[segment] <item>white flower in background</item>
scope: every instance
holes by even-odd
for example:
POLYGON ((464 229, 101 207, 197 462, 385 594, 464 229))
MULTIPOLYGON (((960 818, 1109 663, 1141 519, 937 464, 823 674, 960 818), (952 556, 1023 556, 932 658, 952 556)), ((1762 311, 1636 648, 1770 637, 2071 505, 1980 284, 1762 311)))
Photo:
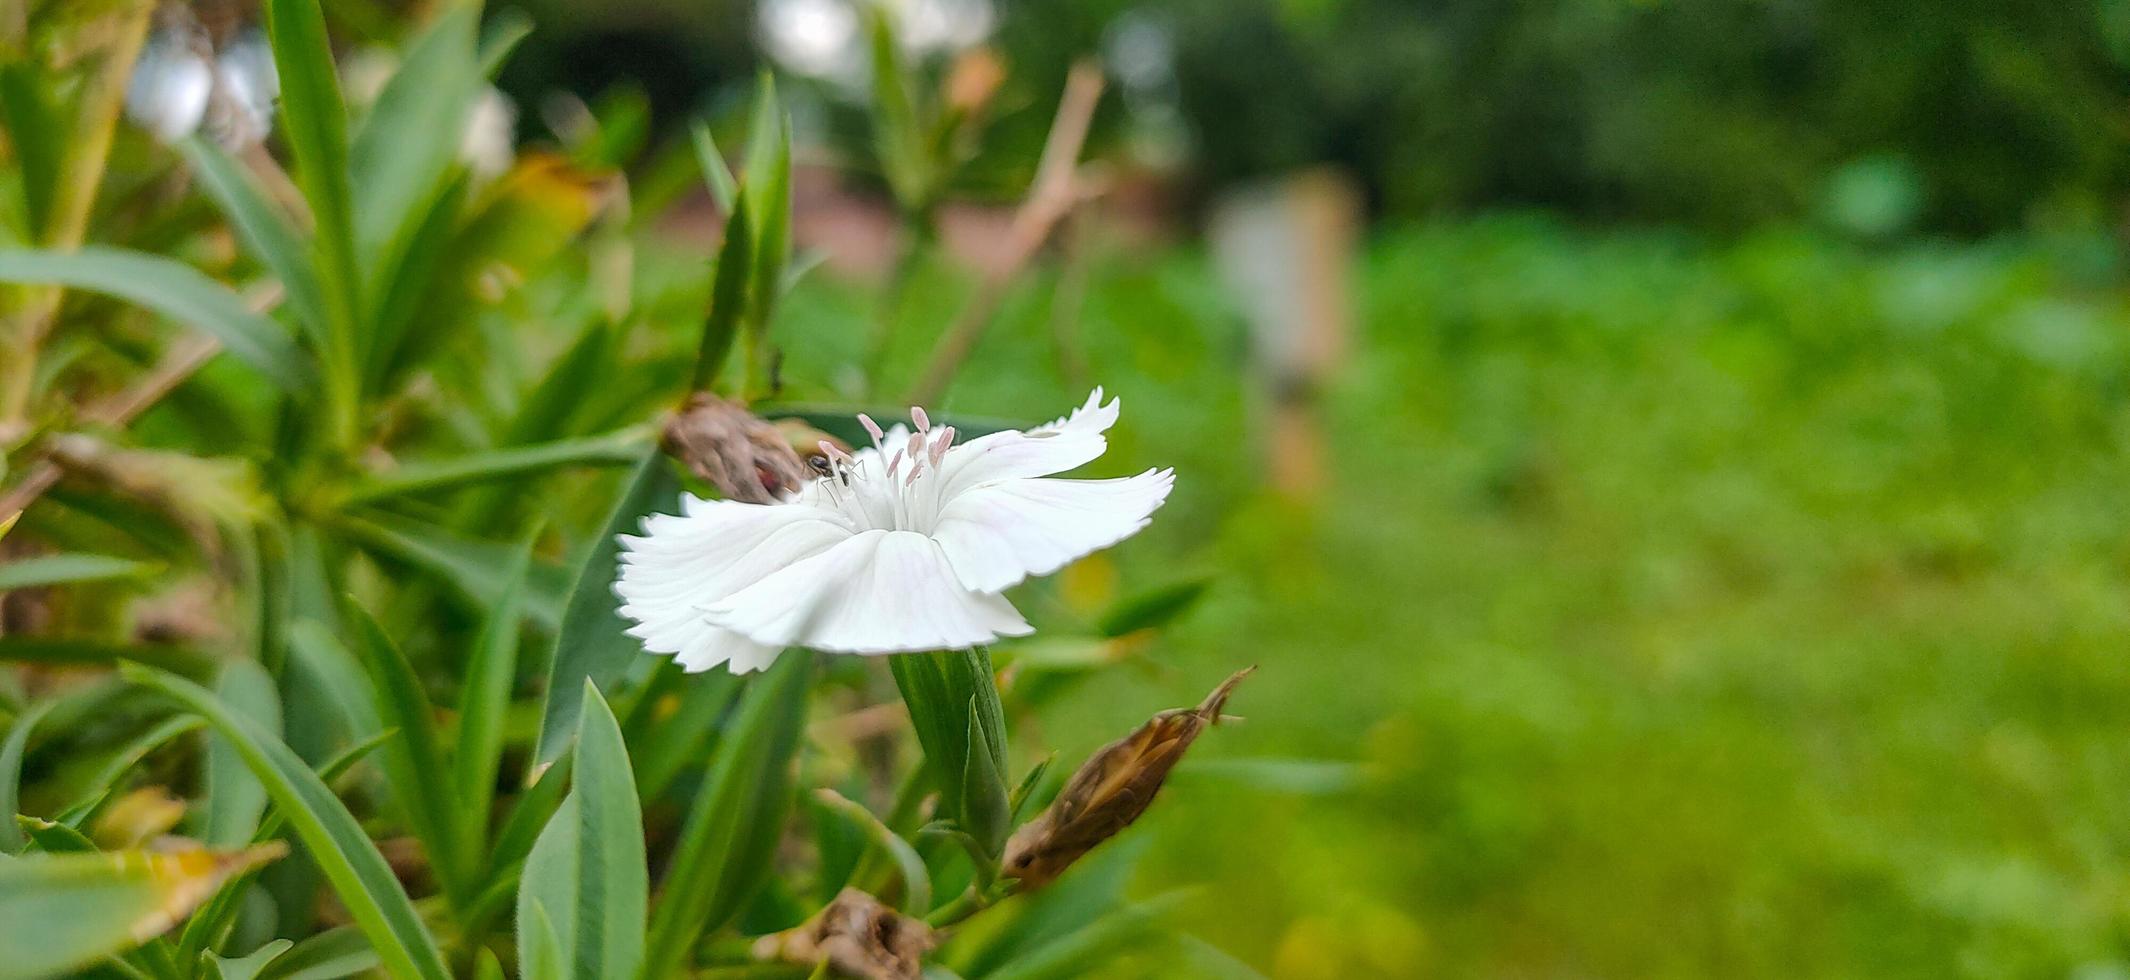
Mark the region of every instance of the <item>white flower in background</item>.
POLYGON ((1033 630, 1000 592, 1033 575, 1043 575, 1138 532, 1171 491, 1174 471, 1163 468, 1120 479, 1084 480, 1053 478, 1099 457, 1120 411, 1117 399, 1103 405, 1098 388, 1083 406, 1061 420, 1023 432, 1001 431, 956 445, 952 426, 932 427, 921 409, 912 409, 915 433, 900 425, 885 432, 861 415, 874 444, 852 455, 825 445, 818 478, 780 503, 755 504, 682 497, 682 514, 647 517, 642 536, 622 536, 621 571, 614 587, 634 635, 652 652, 675 655, 689 672, 726 664, 736 673, 766 668, 788 645, 860 655, 965 648, 1033 630))
POLYGON ((264 140, 271 130, 274 107, 279 94, 279 79, 266 38, 256 28, 239 34, 217 52, 198 23, 187 18, 164 20, 148 40, 129 80, 126 103, 129 116, 164 142, 175 142, 202 130, 224 147, 243 150, 264 140))
POLYGON ((492 180, 508 172, 516 160, 516 142, 517 108, 515 102, 493 86, 485 86, 470 112, 459 150, 459 158, 478 180, 485 181, 492 180))
POLYGON ((129 116, 164 142, 174 142, 195 133, 202 121, 214 83, 213 59, 204 32, 159 29, 148 39, 130 77, 126 103, 129 116))
MULTIPOLYGON (((854 0, 765 0, 759 6, 759 37, 773 59, 790 71, 860 89, 869 84, 868 51, 861 9, 854 0)), ((986 42, 997 24, 992 0, 880 0, 894 26, 899 45, 905 52, 920 57, 963 50, 986 42)))

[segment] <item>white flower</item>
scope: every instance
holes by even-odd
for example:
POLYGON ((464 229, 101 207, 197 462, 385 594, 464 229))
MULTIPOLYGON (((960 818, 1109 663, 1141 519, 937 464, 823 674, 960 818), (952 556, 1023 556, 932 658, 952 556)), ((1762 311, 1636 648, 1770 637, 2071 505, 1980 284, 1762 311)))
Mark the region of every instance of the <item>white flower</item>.
POLYGON ((622 536, 622 569, 614 588, 630 630, 652 652, 674 654, 689 672, 726 664, 736 673, 766 668, 788 645, 860 655, 965 648, 1033 630, 1000 593, 1032 575, 1043 575, 1140 531, 1171 490, 1174 472, 1163 468, 1120 479, 1082 480, 1051 478, 1101 456, 1120 402, 1102 403, 1098 388, 1081 408, 1062 419, 1024 432, 1001 431, 955 446, 952 426, 932 427, 921 409, 912 409, 915 433, 899 425, 884 433, 870 418, 859 416, 875 443, 853 455, 827 448, 821 476, 780 503, 760 504, 682 497, 682 514, 647 517, 642 536, 622 536))
POLYGON ((129 116, 164 142, 176 142, 202 130, 226 148, 242 150, 263 141, 271 131, 275 102, 279 95, 278 76, 265 35, 253 29, 233 39, 220 53, 214 51, 197 23, 181 22, 158 29, 148 40, 129 80, 126 102, 129 116))

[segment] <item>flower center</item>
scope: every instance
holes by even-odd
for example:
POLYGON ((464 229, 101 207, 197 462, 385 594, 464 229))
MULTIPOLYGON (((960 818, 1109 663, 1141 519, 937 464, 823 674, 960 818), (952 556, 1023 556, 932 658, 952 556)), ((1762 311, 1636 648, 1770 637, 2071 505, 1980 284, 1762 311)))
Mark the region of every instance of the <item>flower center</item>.
POLYGON ((913 408, 910 415, 916 429, 903 444, 890 448, 887 434, 866 414, 856 416, 872 439, 872 453, 854 455, 825 440, 819 444, 822 454, 814 465, 818 476, 813 485, 823 503, 840 511, 862 528, 930 533, 936 524, 942 504, 943 463, 957 433, 953 426, 932 427, 922 408, 913 408))

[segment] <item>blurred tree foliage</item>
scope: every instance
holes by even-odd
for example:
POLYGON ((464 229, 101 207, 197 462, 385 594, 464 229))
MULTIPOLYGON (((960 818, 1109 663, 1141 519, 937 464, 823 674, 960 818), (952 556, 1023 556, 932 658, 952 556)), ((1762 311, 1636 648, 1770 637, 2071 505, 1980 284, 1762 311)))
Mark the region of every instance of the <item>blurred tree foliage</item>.
POLYGON ((1577 0, 1505 3, 1494 0, 1170 0, 1179 87, 1207 178, 1223 182, 1323 159, 1344 163, 1363 175, 1387 210, 1404 213, 1502 203, 1539 204, 1594 216, 1730 227, 1807 212, 1830 171, 1860 156, 1890 154, 1905 160, 1923 191, 1926 226, 1974 234, 2057 214, 2099 216, 2122 187, 2130 96, 2123 3, 2022 0, 2007 3, 1808 0, 1577 0))
MULTIPOLYGON (((1184 125, 1198 186, 1209 189, 1323 161, 1342 165, 1362 176, 1382 213, 1408 216, 1502 205, 1543 206, 1594 219, 1684 223, 1721 230, 1818 214, 1853 187, 1838 176, 1858 162, 1899 179, 1886 193, 1915 200, 1913 228, 1970 235, 2035 224, 2091 226, 2113 220, 2130 159, 2130 1, 2107 0, 1519 0, 996 0, 1000 46, 1015 68, 989 149, 1005 159, 1032 158, 1068 63, 1088 51, 1113 55, 1121 25, 1151 26, 1164 43, 1169 81, 1158 95, 1184 125)), ((708 3, 528 2, 544 29, 502 81, 523 96, 534 78, 592 97, 616 84, 647 91, 660 129, 703 106, 706 90, 752 77, 757 0, 708 3)), ((1115 137, 1127 112, 1144 110, 1127 78, 1102 127, 1115 137)), ((1010 175, 977 160, 976 185, 1011 184, 1010 175)))

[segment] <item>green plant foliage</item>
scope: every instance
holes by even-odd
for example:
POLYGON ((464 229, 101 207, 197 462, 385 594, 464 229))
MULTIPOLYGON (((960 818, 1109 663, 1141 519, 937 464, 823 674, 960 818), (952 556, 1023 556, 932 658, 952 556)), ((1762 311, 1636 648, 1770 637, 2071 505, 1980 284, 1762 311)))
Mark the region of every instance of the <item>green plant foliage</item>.
MULTIPOLYGON (((850 373, 872 370, 821 316, 843 295, 800 241, 793 121, 810 103, 768 73, 739 86, 744 152, 728 166, 710 126, 663 143, 659 98, 623 91, 501 122, 491 82, 533 23, 477 3, 355 4, 269 0, 221 24, 212 5, 28 4, 0 26, 0 487, 0 900, 0 980, 82 975, 140 980, 259 980, 828 976, 822 962, 768 962, 762 937, 798 926, 851 886, 911 919, 992 936, 1021 900, 996 873, 1001 845, 1039 799, 1043 769, 1009 793, 1016 716, 1045 697, 1037 685, 1000 691, 987 651, 858 658, 787 649, 762 673, 690 672, 677 658, 648 656, 616 609, 622 538, 706 490, 658 438, 673 411, 707 392, 769 424, 741 426, 753 452, 814 451, 823 435, 858 443, 850 373), (223 78, 199 131, 163 142, 127 116, 160 89, 153 73, 189 56, 191 15, 225 70, 241 69, 252 26, 264 27, 280 86, 265 141, 243 146, 223 115, 242 87, 223 78), (695 185, 690 163, 727 224, 715 248, 678 247, 670 238, 672 187, 695 185), (846 352, 836 365, 813 364, 824 341, 846 352)), ((907 278, 925 269, 931 218, 969 147, 915 57, 886 64, 905 99, 876 130, 902 154, 907 278)), ((1192 598, 1157 598, 1129 619, 1131 644, 1147 644, 1192 598)), ((1029 604, 1076 641, 1101 617, 1075 600, 1029 604)), ((1021 424, 941 410, 967 439, 1021 424)), ((1122 893, 1104 893, 1075 928, 1127 907, 1122 893)), ((1087 942, 1086 957, 1129 957, 1128 944, 1087 942)), ((992 406, 1007 414, 1051 408, 1017 399, 992 406)))

